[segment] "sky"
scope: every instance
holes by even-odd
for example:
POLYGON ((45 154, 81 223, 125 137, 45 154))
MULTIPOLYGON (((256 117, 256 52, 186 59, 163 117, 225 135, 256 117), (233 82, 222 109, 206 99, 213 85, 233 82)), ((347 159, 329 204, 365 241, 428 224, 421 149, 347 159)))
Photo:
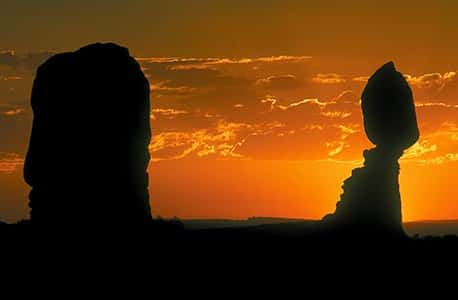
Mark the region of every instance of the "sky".
POLYGON ((458 4, 454 1, 288 1, 247 1, 231 0, 209 1, 85 0, 73 1, 41 0, 1 0, 0 11, 0 219, 11 222, 28 217, 28 187, 22 179, 22 163, 27 147, 31 124, 30 93, 36 67, 55 53, 71 51, 93 42, 115 42, 129 48, 131 55, 137 58, 150 82, 152 139, 150 146, 150 200, 154 216, 189 218, 244 218, 254 216, 305 218, 317 219, 333 211, 341 193, 342 182, 351 175, 351 169, 362 165, 362 151, 373 147, 365 136, 359 100, 368 76, 386 62, 393 61, 413 89, 421 140, 405 152, 401 160, 400 183, 404 221, 458 218, 458 202, 455 184, 458 178, 458 33, 458 4))

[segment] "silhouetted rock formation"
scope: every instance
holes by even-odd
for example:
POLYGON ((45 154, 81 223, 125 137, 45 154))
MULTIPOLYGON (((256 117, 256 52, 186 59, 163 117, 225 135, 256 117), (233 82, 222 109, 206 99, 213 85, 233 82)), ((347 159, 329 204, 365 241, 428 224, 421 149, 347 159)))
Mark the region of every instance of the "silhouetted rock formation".
POLYGON ((417 124, 412 92, 407 82, 401 73, 397 72, 393 63, 389 62, 376 71, 368 81, 361 97, 365 131, 370 141, 378 147, 387 147, 402 151, 413 145, 419 139, 419 132, 417 124))
POLYGON ((377 147, 364 151, 364 167, 352 170, 352 177, 345 180, 341 200, 337 203, 335 212, 324 217, 322 226, 332 234, 347 235, 356 235, 365 234, 377 238, 381 236, 400 237, 404 236, 402 225, 401 203, 398 180, 399 170, 398 160, 402 155, 404 151, 418 140, 419 134, 411 89, 401 73, 396 71, 393 63, 389 62, 374 73, 369 80, 362 94, 362 107, 366 134, 377 147))
POLYGON ((149 113, 150 109, 149 84, 135 59, 129 55, 128 49, 110 43, 106 44, 97 43, 82 48, 75 52, 56 54, 38 68, 32 91, 31 101, 34 117, 30 143, 24 166, 24 178, 32 188, 30 195, 31 218, 32 224, 64 224, 81 226, 99 224, 111 225, 116 224, 132 225, 149 223, 151 219, 149 200, 147 167, 150 159, 148 147, 151 138, 149 113))

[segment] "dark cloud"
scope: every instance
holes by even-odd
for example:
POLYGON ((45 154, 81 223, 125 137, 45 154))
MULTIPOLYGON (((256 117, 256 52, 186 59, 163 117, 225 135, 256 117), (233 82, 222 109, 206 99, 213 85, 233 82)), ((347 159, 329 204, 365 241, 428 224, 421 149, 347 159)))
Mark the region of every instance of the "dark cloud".
POLYGON ((35 70, 37 67, 54 54, 53 52, 46 51, 44 52, 29 53, 25 55, 20 57, 20 66, 23 67, 28 70, 35 70))
POLYGON ((11 66, 16 66, 18 63, 18 58, 13 50, 4 50, 0 51, 0 65, 11 66))
POLYGON ((0 51, 0 66, 3 66, 15 69, 22 69, 28 71, 33 71, 42 63, 54 53, 49 51, 30 53, 18 55, 15 51, 11 50, 7 50, 5 51, 0 51))
POLYGON ((29 132, 31 124, 31 111, 27 107, 15 105, 4 104, 0 104, 0 139, 3 141, 0 144, 0 152, 13 153, 19 153, 24 154, 28 143, 29 132))

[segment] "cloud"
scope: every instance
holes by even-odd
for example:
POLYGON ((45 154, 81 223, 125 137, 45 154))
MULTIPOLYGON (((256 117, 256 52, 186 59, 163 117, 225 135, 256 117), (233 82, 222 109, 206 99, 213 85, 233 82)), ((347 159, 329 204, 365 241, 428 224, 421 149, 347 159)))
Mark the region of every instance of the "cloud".
POLYGON ((365 83, 368 81, 369 77, 370 76, 357 76, 359 77, 354 77, 353 76, 352 81, 356 82, 365 83))
POLYGON ((333 99, 333 102, 340 102, 355 103, 360 101, 360 97, 357 95, 351 90, 346 90, 342 92, 333 99))
POLYGON ((332 157, 342 152, 345 147, 350 147, 343 141, 337 141, 339 142, 326 143, 326 146, 332 150, 328 151, 328 156, 332 157))
POLYGON ((0 50, 0 65, 13 66, 17 64, 17 60, 18 60, 14 50, 0 50))
POLYGON ((433 152, 436 152, 438 148, 436 144, 430 144, 428 140, 426 139, 416 143, 411 147, 405 151, 402 158, 405 159, 409 159, 418 158, 425 155, 425 154, 433 152))
POLYGON ((261 62, 265 63, 280 62, 300 62, 311 59, 311 56, 296 56, 282 55, 280 56, 276 56, 262 57, 252 58, 230 59, 228 58, 220 59, 210 62, 210 64, 245 64, 261 62))
POLYGON ((19 80, 23 79, 23 77, 19 76, 0 76, 0 81, 4 81, 19 80))
POLYGON ((349 136, 359 132, 356 125, 346 124, 339 126, 330 126, 312 123, 304 124, 300 127, 289 118, 289 114, 295 110, 310 105, 318 108, 322 103, 314 99, 307 99, 310 101, 300 101, 291 103, 283 108, 276 108, 273 112, 266 115, 263 122, 249 123, 231 122, 220 118, 214 127, 189 131, 164 131, 158 134, 154 135, 150 148, 154 161, 174 159, 205 157, 249 159, 324 159, 328 151, 323 139, 335 140, 339 143, 345 144, 343 148, 348 148, 345 141, 349 136), (273 120, 268 117, 274 116, 274 119, 281 119, 282 114, 286 123, 273 120))
POLYGON ((157 118, 156 116, 158 115, 166 117, 170 119, 175 119, 177 116, 185 114, 188 114, 189 112, 185 110, 181 110, 170 108, 159 108, 155 109, 152 109, 151 118, 151 119, 155 119, 157 118))
POLYGON ((326 105, 326 103, 319 101, 321 100, 315 99, 304 99, 299 101, 291 103, 287 105, 278 105, 277 107, 282 110, 286 110, 297 107, 302 105, 311 104, 316 105, 321 108, 325 107, 326 105))
POLYGON ((322 139, 336 139, 338 131, 334 128, 327 126, 312 124, 303 124, 302 128, 298 128, 289 124, 278 123, 270 123, 270 129, 266 126, 262 127, 258 127, 258 132, 248 135, 238 149, 238 153, 245 157, 249 157, 253 159, 282 160, 318 160, 326 158, 328 148, 322 139))
POLYGON ((236 123, 220 120, 217 124, 215 128, 197 130, 189 132, 164 132, 154 136, 149 148, 150 149, 153 161, 167 160, 184 158, 192 154, 194 154, 200 157, 211 155, 215 155, 222 158, 232 157, 235 158, 240 158, 243 156, 236 152, 237 147, 243 143, 242 133, 248 134, 247 131, 253 129, 252 125, 243 123, 236 123))
POLYGON ((302 69, 297 63, 310 61, 310 56, 288 56, 284 55, 246 58, 209 57, 205 58, 193 57, 138 57, 139 61, 150 82, 152 102, 153 108, 157 105, 164 106, 170 106, 178 109, 191 110, 200 109, 211 114, 221 114, 236 118, 248 117, 249 112, 256 113, 264 107, 259 100, 266 94, 279 94, 279 96, 305 86, 306 82, 290 72, 276 74, 277 70, 293 68, 302 69), (244 109, 240 109, 242 104, 244 109))
MULTIPOLYGON (((154 120, 155 136, 166 144, 162 147, 155 147, 153 156, 157 159, 175 159, 187 157, 229 157, 263 159, 334 159, 354 161, 361 158, 361 150, 372 147, 364 134, 360 104, 361 83, 368 79, 364 76, 354 77, 333 73, 326 74, 318 73, 311 82, 302 81, 297 78, 310 78, 310 70, 302 73, 298 66, 284 65, 278 69, 261 66, 255 70, 249 64, 254 61, 261 62, 270 60, 254 59, 166 58, 141 62, 151 81, 152 95, 164 95, 162 99, 152 102, 154 120), (221 129, 221 122, 246 125, 243 129, 231 130, 234 134, 226 141, 213 141, 212 136, 218 136, 221 129), (347 90, 342 90, 342 82, 346 82, 347 90), (293 89, 297 85, 303 85, 304 89, 293 89)), ((421 128, 422 136, 438 132, 441 123, 456 119, 458 110, 455 104, 444 101, 421 101, 416 93, 417 114, 421 128), (427 122, 421 120, 432 120, 427 122)), ((435 152, 429 152, 424 154, 436 157, 442 156, 448 153, 455 153, 453 148, 435 152)), ((439 141, 429 138, 428 140, 442 150, 444 141, 439 141)), ((448 84, 454 75, 447 73, 441 76, 448 84)))
POLYGON ((351 114, 350 112, 332 111, 325 111, 321 113, 323 114, 322 115, 327 117, 334 118, 346 118, 350 116, 351 116, 351 114))
POLYGON ((38 52, 34 52, 23 54, 18 54, 13 50, 4 50, 0 52, 0 66, 4 66, 16 69, 20 68, 28 71, 36 69, 36 67, 42 63, 48 58, 55 53, 48 51, 38 52))
POLYGON ((332 126, 340 131, 340 135, 338 140, 330 142, 326 142, 325 144, 328 149, 329 147, 328 156, 333 157, 343 152, 343 150, 350 147, 350 146, 347 140, 348 137, 355 134, 359 132, 359 125, 357 124, 350 124, 346 125, 342 124, 337 124, 339 125, 334 125, 332 126))
POLYGON ((7 116, 12 116, 20 114, 24 112, 25 110, 22 108, 17 108, 15 109, 9 110, 2 112, 3 115, 9 117, 7 116))
POLYGON ((277 100, 275 96, 268 95, 263 99, 262 98, 261 103, 270 103, 270 110, 271 110, 275 109, 275 105, 277 102, 277 100))
POLYGON ((433 159, 421 161, 424 163, 429 164, 443 164, 447 162, 454 162, 458 161, 458 153, 447 153, 447 154, 433 158, 433 159))
POLYGON ((420 127, 420 131, 422 135, 428 135, 439 130, 443 130, 442 124, 449 122, 456 122, 458 119, 458 105, 439 102, 433 103, 428 102, 426 103, 418 103, 414 106, 416 106, 417 119, 420 127))
MULTIPOLYGON (((456 78, 456 71, 447 72, 442 74, 437 72, 424 74, 417 76, 413 76, 409 74, 403 74, 406 79, 409 83, 411 85, 418 88, 423 89, 434 89, 438 90, 444 87, 445 84, 452 81, 456 78)), ((353 77, 351 81, 365 83, 369 80, 369 76, 359 76, 357 77, 353 77)))
POLYGON ((264 78, 258 79, 255 84, 263 88, 272 89, 292 89, 300 87, 300 86, 304 83, 297 79, 298 78, 294 75, 288 74, 284 75, 275 75, 264 78))
MULTIPOLYGON (((207 127, 193 130, 183 127, 179 131, 171 128, 185 118, 192 117, 198 119, 203 119, 204 111, 183 113, 170 109, 160 109, 158 116, 163 119, 172 114, 176 119, 154 135, 151 148, 153 160, 214 157, 219 158, 258 159, 301 159, 314 160, 327 159, 329 152, 334 156, 352 157, 345 149, 352 149, 350 144, 351 136, 360 135, 359 125, 350 120, 344 123, 335 123, 339 120, 346 120, 349 113, 332 110, 327 112, 327 106, 338 105, 332 102, 324 102, 317 99, 304 99, 296 101, 284 102, 273 96, 268 95, 259 101, 264 104, 264 111, 252 111, 248 108, 244 109, 248 113, 236 122, 238 114, 231 115, 226 113, 220 116, 213 117, 214 123, 209 123, 207 127)), ((355 104, 341 104, 349 105, 354 108, 355 104)))
POLYGON ((198 89, 196 88, 191 87, 187 86, 169 86, 167 85, 169 81, 161 81, 163 82, 151 83, 150 81, 150 91, 157 94, 158 95, 167 95, 184 96, 188 96, 194 94, 198 92, 198 89))
POLYGON ((458 153, 448 153, 446 154, 427 159, 415 158, 417 159, 406 159, 404 160, 408 161, 429 165, 433 164, 435 165, 439 165, 444 164, 450 162, 454 162, 458 161, 458 153))
POLYGON ((416 77, 408 74, 404 74, 404 76, 409 83, 410 84, 421 89, 432 89, 439 90, 443 88, 447 83, 455 79, 457 73, 453 71, 451 72, 447 72, 443 74, 439 73, 434 73, 424 74, 416 77))
POLYGON ((31 111, 28 107, 22 105, 10 104, 0 104, 0 141, 0 152, 9 153, 24 153, 28 143, 30 126, 32 118, 31 111))
POLYGON ((215 58, 190 58, 170 57, 136 57, 135 59, 140 62, 142 63, 146 62, 147 63, 199 63, 212 61, 217 59, 215 58))
POLYGON ((23 166, 24 160, 19 154, 14 153, 0 152, 0 172, 4 172, 9 173, 16 171, 19 168, 23 166))
POLYGON ((164 95, 172 95, 195 94, 206 90, 231 87, 249 86, 250 82, 243 78, 233 76, 226 74, 221 71, 213 69, 201 69, 197 68, 177 69, 173 69, 161 64, 149 64, 144 70, 147 74, 150 81, 150 89, 164 95))
POLYGON ((322 102, 321 102, 317 99, 303 99, 303 100, 296 102, 291 103, 287 105, 278 105, 278 108, 282 110, 289 110, 293 109, 297 107, 304 107, 304 109, 308 106, 315 106, 315 112, 317 107, 321 112, 319 113, 323 114, 322 110, 326 107, 326 103, 322 102))
POLYGON ((418 107, 436 107, 453 108, 458 108, 458 104, 456 105, 443 103, 441 102, 428 102, 426 103, 415 103, 415 106, 418 107))
POLYGON ((56 53, 48 51, 44 51, 42 52, 38 52, 30 53, 20 56, 20 66, 25 68, 26 69, 31 70, 35 70, 38 66, 44 62, 53 55, 56 53))
POLYGON ((328 73, 322 74, 324 73, 318 73, 312 78, 312 82, 322 84, 338 84, 346 82, 345 78, 342 75, 334 73, 328 73))
POLYGON ((270 111, 276 110, 285 111, 295 109, 295 111, 288 115, 288 118, 294 119, 294 117, 304 119, 302 118, 312 117, 311 112, 317 119, 320 116, 328 118, 348 118, 354 113, 352 112, 360 107, 352 103, 331 101, 327 102, 320 101, 319 99, 304 99, 286 104, 281 104, 276 97, 269 95, 260 101, 263 103, 270 103, 270 111))
POLYGON ((425 164, 442 164, 450 162, 457 161, 458 149, 458 127, 456 123, 452 122, 443 122, 442 124, 436 125, 434 130, 430 130, 424 133, 423 131, 419 141, 410 148, 406 150, 402 158, 403 161, 425 164))
POLYGON ((138 58, 142 68, 149 78, 153 97, 160 96, 166 96, 170 98, 174 96, 187 97, 192 97, 188 103, 196 105, 209 105, 215 107, 215 104, 225 103, 225 110, 239 102, 247 107, 247 103, 241 103, 240 98, 256 101, 256 89, 265 88, 277 90, 286 89, 300 86, 300 81, 292 75, 277 75, 264 77, 256 83, 260 76, 254 69, 252 63, 267 65, 282 63, 287 64, 309 61, 310 57, 306 56, 269 56, 267 57, 243 58, 193 58, 171 57, 160 57, 138 58))
POLYGON ((280 56, 257 57, 253 58, 194 58, 172 57, 137 57, 136 59, 141 63, 161 63, 179 65, 192 65, 195 67, 201 66, 205 67, 213 65, 238 64, 266 63, 281 62, 293 63, 302 62, 311 59, 311 56, 298 56, 282 55, 280 56))
POLYGON ((2 115, 6 117, 10 117, 15 116, 21 114, 25 112, 25 108, 22 106, 7 104, 1 104, 0 102, 0 115, 2 115))

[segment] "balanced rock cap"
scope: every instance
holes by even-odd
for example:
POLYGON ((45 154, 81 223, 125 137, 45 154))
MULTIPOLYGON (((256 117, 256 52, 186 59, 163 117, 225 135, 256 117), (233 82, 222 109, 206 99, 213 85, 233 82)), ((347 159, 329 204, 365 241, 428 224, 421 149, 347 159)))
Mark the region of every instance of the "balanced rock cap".
POLYGON ((377 146, 387 148, 392 148, 400 150, 404 150, 411 146, 418 140, 419 134, 412 92, 406 80, 402 74, 396 70, 393 62, 388 62, 376 71, 369 79, 362 93, 361 100, 365 131, 370 141, 377 146))

